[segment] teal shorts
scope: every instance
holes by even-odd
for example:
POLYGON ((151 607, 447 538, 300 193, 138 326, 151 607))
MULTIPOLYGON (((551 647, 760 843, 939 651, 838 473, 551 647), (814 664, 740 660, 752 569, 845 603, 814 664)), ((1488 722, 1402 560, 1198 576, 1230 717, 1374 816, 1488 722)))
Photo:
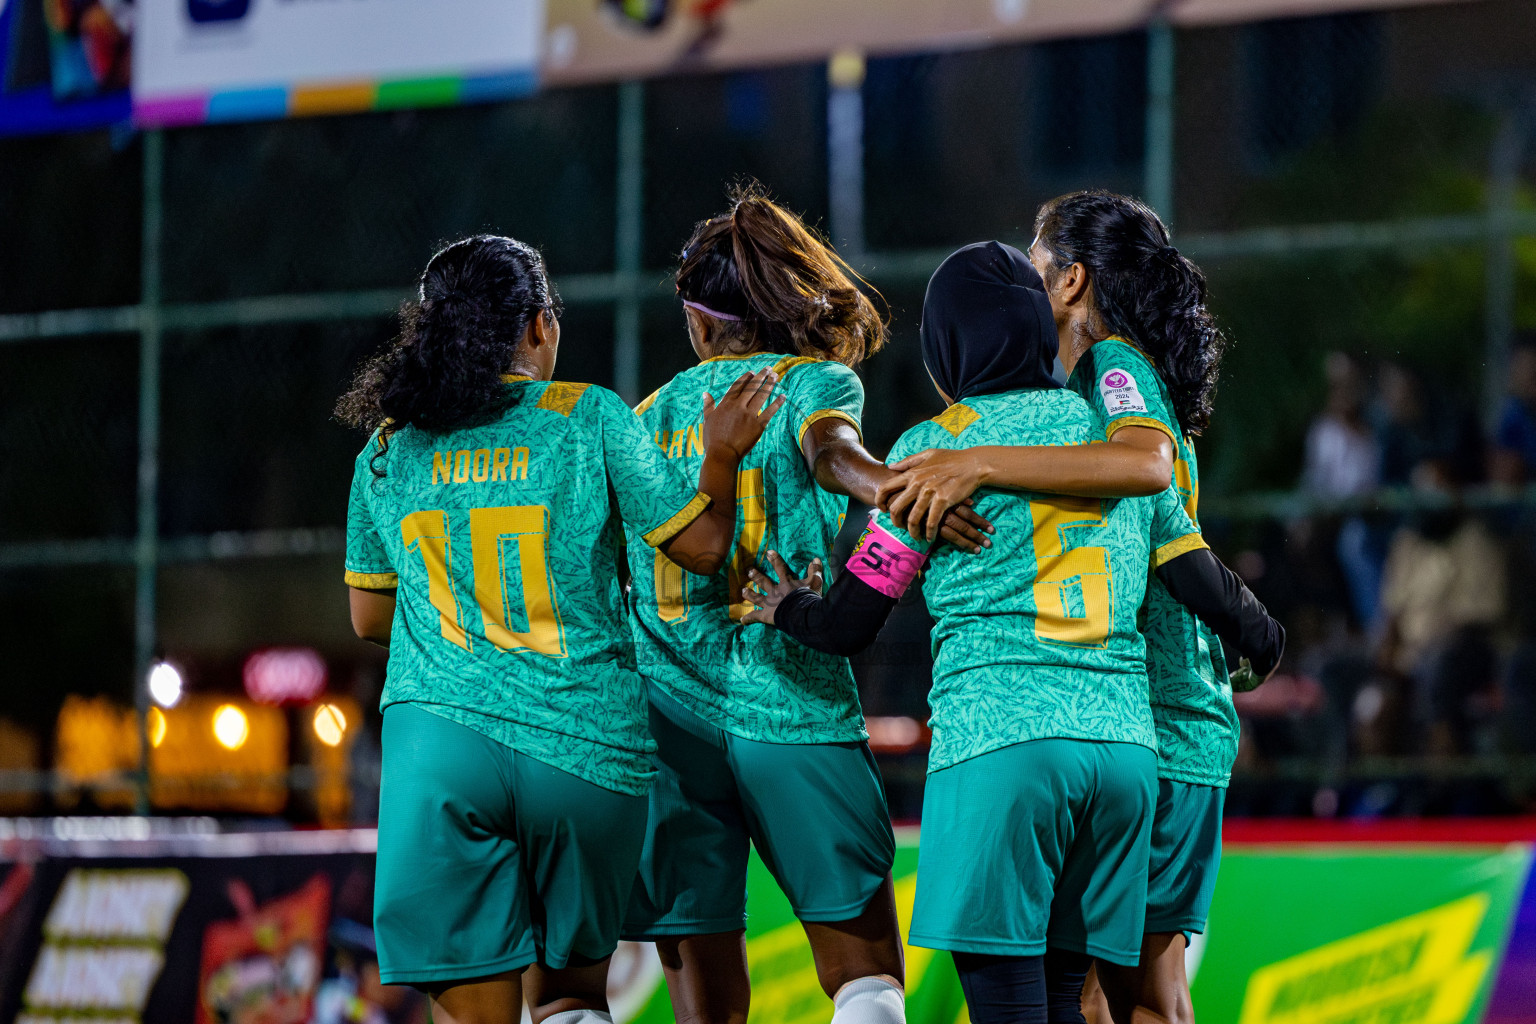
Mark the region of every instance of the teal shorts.
POLYGON ((555 968, 598 962, 613 953, 644 838, 646 798, 613 792, 546 764, 412 703, 387 706, 383 716, 382 763, 374 916, 381 979, 384 983, 426 986, 483 977, 539 963, 555 968))
POLYGON ((1137 744, 1066 739, 1043 739, 1006 746, 929 774, 925 792, 910 943, 914 946, 994 955, 1033 956, 1054 948, 1088 954, 1118 964, 1135 965, 1139 959, 1146 905, 1149 839, 1157 786, 1155 753, 1137 744))
POLYGON ((643 941, 665 936, 712 934, 745 928, 749 845, 755 847, 801 921, 832 922, 858 917, 892 871, 895 845, 882 783, 868 743, 780 744, 751 741, 709 725, 652 685, 650 689, 650 728, 659 748, 654 759, 658 772, 650 794, 648 834, 624 929, 624 938, 643 941))
POLYGON ((1149 933, 1201 933, 1205 929, 1220 863, 1224 788, 1160 779, 1151 837, 1147 908, 1145 930, 1149 933))

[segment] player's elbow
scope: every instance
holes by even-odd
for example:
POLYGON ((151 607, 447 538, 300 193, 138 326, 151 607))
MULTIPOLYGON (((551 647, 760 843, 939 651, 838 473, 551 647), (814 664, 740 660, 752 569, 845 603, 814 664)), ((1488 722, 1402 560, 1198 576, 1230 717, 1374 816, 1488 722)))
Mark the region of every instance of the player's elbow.
POLYGON ((390 634, 390 623, 381 624, 366 616, 360 616, 355 613, 352 617, 352 625, 355 633, 359 639, 384 646, 388 645, 390 634))
POLYGON ((1147 496, 1159 494, 1171 485, 1173 473, 1173 462, 1164 453, 1150 453, 1137 461, 1130 475, 1131 497, 1147 496))
POLYGON ((350 599, 349 603, 350 619, 355 633, 360 639, 388 647, 396 606, 395 591, 374 591, 352 588, 349 593, 350 599))

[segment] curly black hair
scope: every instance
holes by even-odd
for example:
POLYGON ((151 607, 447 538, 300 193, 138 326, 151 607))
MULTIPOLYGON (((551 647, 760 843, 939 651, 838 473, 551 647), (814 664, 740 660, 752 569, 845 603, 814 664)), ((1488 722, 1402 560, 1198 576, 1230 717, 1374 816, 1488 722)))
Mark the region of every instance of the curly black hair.
POLYGON ((334 414, 345 424, 367 431, 380 430, 381 456, 391 434, 406 426, 442 433, 495 420, 513 399, 502 381, 521 338, 539 314, 560 315, 559 299, 549 282, 541 254, 529 245, 503 236, 477 235, 448 244, 431 258, 420 279, 418 300, 401 306, 401 333, 387 346, 360 366, 349 389, 339 400, 334 414))
POLYGON ((1169 243, 1168 229, 1153 210, 1135 199, 1101 190, 1087 190, 1060 196, 1042 205, 1035 223, 1037 241, 1050 253, 1054 271, 1079 263, 1087 270, 1098 314, 1107 330, 1141 348, 1152 360, 1169 389, 1180 426, 1184 433, 1198 435, 1209 426, 1222 356, 1229 342, 1207 307, 1208 288, 1203 272, 1169 243))

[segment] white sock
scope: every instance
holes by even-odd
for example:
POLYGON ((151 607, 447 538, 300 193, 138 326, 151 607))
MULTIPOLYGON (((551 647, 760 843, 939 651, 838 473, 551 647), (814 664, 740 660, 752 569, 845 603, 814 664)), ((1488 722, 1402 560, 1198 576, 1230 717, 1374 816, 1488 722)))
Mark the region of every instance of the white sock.
POLYGON ((579 1009, 560 1012, 545 1018, 543 1024, 613 1024, 613 1019, 609 1012, 586 1009, 579 1009))
POLYGON ((835 1009, 831 1024, 906 1024, 904 993, 902 988, 882 977, 871 976, 857 979, 842 986, 834 1000, 835 1009))

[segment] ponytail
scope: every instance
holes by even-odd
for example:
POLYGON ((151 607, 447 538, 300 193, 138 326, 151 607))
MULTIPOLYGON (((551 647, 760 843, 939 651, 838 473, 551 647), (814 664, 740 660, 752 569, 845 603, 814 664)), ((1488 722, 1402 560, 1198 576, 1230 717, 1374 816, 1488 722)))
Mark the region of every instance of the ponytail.
POLYGON ((1035 224, 1037 241, 1049 252, 1055 272, 1079 262, 1087 270, 1098 315, 1104 329, 1135 344, 1149 356, 1167 386, 1182 432, 1198 435, 1209 426, 1222 357, 1228 342, 1207 306, 1208 288, 1203 272, 1169 243, 1167 228, 1149 207, 1133 199, 1097 189, 1064 195, 1044 204, 1035 224))
POLYGON ((510 238, 482 235, 456 241, 434 255, 421 276, 417 301, 405 303, 400 310, 401 331, 390 345, 361 365, 349 390, 339 399, 335 412, 343 423, 366 431, 380 429, 380 458, 392 434, 407 425, 438 434, 491 421, 505 410, 513 397, 502 381, 519 343, 536 316, 548 311, 558 316, 559 301, 547 279, 542 256, 530 246, 510 238))
POLYGON ((856 283, 863 280, 799 219, 753 188, 734 192, 731 212, 699 224, 685 248, 676 280, 678 292, 685 300, 722 315, 719 320, 761 350, 835 360, 853 368, 883 347, 888 337, 887 322, 856 283))

